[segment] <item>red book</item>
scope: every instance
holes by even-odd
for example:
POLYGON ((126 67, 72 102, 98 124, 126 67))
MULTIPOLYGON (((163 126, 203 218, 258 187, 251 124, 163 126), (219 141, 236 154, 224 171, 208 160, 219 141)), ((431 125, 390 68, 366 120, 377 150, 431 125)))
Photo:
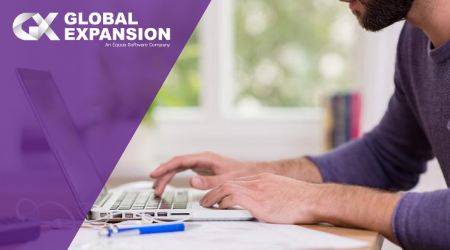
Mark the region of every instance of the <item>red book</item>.
POLYGON ((361 104, 361 94, 357 93, 353 94, 352 93, 351 100, 351 122, 350 120, 351 126, 351 131, 350 129, 351 135, 351 139, 359 138, 361 131, 361 104))

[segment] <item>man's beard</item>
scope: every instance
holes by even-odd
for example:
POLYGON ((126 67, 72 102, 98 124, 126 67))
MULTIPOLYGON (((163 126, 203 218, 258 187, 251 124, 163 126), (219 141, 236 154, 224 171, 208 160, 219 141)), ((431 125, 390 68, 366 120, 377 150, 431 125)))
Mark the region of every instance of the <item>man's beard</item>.
POLYGON ((379 31, 399 21, 403 20, 411 9, 413 4, 413 0, 359 0, 366 8, 365 15, 355 10, 354 14, 357 16, 360 23, 363 28, 369 31, 373 31, 374 32, 379 31))

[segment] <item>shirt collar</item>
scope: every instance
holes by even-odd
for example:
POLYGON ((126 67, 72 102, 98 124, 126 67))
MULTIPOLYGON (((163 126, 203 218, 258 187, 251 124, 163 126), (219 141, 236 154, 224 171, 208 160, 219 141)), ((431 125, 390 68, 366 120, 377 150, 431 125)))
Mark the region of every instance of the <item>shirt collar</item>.
POLYGON ((450 58, 450 41, 448 41, 442 45, 437 48, 436 49, 430 40, 428 43, 428 53, 430 57, 435 63, 439 64, 444 62, 450 58))

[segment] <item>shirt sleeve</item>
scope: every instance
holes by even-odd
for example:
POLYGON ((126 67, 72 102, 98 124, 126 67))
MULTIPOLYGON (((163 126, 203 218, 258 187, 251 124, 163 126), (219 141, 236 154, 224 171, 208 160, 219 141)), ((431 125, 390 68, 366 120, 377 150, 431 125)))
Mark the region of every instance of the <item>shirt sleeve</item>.
POLYGON ((408 193, 403 196, 396 208, 392 222, 392 226, 394 234, 398 242, 404 249, 413 250, 425 250, 429 249, 440 250, 449 249, 450 243, 450 189, 426 193, 408 193))

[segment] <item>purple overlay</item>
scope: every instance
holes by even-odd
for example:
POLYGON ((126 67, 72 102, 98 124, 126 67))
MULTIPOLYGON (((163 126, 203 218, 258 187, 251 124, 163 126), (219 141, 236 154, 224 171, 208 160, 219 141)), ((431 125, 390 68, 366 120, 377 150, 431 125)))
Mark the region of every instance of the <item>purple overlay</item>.
POLYGON ((44 237, 50 229, 41 229, 41 238, 23 245, 14 245, 22 249, 67 249, 73 239, 89 209, 94 203, 136 130, 209 4, 210 0, 197 0, 95 1, 18 0, 5 2, 0 10, 0 29, 2 33, 2 41, 0 47, 0 113, 1 117, 0 144, 0 217, 19 215, 38 220, 44 225, 61 223, 65 226, 58 230, 57 237, 44 237), (65 21, 65 15, 70 12, 83 14, 83 20, 87 21, 90 13, 111 13, 116 17, 123 12, 127 23, 109 24, 80 24, 68 25, 65 21), (108 29, 112 38, 113 29, 136 29, 136 40, 100 40, 100 34, 96 35, 96 30, 108 29), (74 37, 80 35, 76 28, 86 29, 87 38, 93 28, 93 40, 66 40, 66 28, 75 28, 74 37), (15 18, 24 13, 39 13, 26 20, 18 20, 15 24, 23 22, 15 31, 31 40, 24 40, 18 37, 12 29, 15 18), (130 47, 128 44, 170 44, 170 47, 130 47), (170 35, 162 36, 159 29, 170 30, 170 35), (160 34, 146 33, 146 28, 152 28, 160 34), (144 32, 139 40, 139 27, 144 32), (112 43, 126 45, 115 48, 112 43), (53 14, 48 19, 49 13, 58 13, 55 18, 53 14), (132 13, 132 23, 128 17, 128 13, 132 13), (39 25, 33 17, 41 21, 39 25), (75 222, 73 226, 66 225, 75 222))

